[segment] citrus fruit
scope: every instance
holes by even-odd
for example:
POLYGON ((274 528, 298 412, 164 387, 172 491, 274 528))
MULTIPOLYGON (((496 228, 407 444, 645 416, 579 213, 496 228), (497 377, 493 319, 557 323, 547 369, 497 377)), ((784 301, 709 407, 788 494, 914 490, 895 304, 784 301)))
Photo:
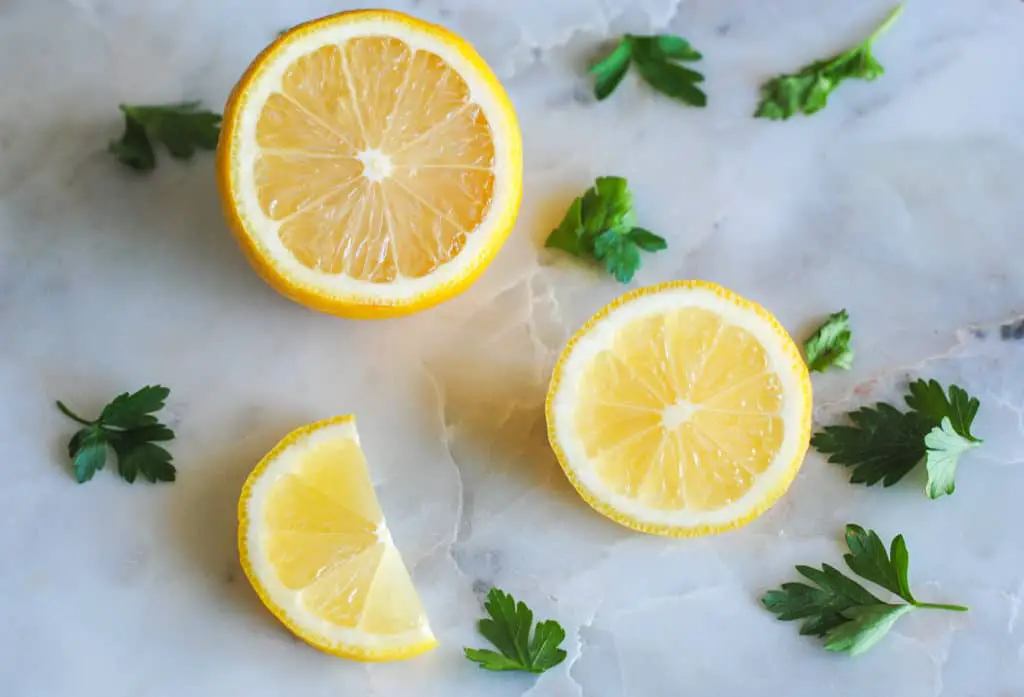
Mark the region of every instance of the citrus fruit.
POLYGON ((391 11, 354 11, 326 17, 292 28, 258 56, 234 89, 226 106, 217 157, 218 183, 227 220, 257 272, 279 292, 312 308, 352 317, 374 318, 406 314, 429 307, 462 291, 483 272, 510 233, 521 199, 522 154, 521 139, 512 105, 493 73, 467 42, 443 28, 391 11))
POLYGON ((332 654, 367 661, 396 660, 415 656, 437 645, 412 581, 389 532, 369 478, 353 417, 348 416, 315 423, 292 432, 259 463, 244 485, 239 504, 239 547, 242 567, 264 605, 295 634, 313 646, 332 654))
POLYGON ((598 511, 632 529, 671 536, 697 536, 742 526, 767 509, 790 486, 809 443, 812 399, 808 371, 791 337, 766 310, 719 286, 701 281, 681 281, 643 288, 627 294, 597 313, 571 340, 556 365, 547 397, 546 412, 550 440, 561 466, 583 498, 598 511))

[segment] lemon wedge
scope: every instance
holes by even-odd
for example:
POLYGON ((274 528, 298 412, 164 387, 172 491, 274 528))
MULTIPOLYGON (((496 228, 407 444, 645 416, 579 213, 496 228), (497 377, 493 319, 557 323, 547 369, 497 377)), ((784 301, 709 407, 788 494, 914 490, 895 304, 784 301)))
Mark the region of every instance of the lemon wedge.
POLYGON ((765 309, 715 284, 683 280, 630 292, 598 313, 571 339, 554 369, 546 406, 549 439, 564 470, 582 497, 595 509, 629 528, 669 536, 696 536, 737 528, 764 512, 787 490, 805 455, 810 436, 812 397, 808 372, 797 347, 782 326, 765 309))
POLYGON ((312 424, 292 432, 259 463, 244 485, 239 504, 239 547, 242 567, 261 600, 276 617, 305 642, 334 655, 366 661, 387 661, 413 657, 437 645, 406 567, 394 545, 370 481, 353 417, 347 416, 312 424))

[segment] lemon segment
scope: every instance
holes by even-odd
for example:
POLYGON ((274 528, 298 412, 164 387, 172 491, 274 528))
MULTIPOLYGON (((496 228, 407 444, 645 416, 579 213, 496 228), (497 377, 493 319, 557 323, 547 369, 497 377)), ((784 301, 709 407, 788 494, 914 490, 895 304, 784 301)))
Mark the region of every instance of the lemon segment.
POLYGON ((370 480, 353 418, 342 417, 302 427, 285 438, 256 468, 246 482, 239 503, 239 546, 243 569, 266 607, 299 637, 326 652, 353 659, 381 661, 409 658, 437 645, 411 579, 392 540, 370 480))
POLYGON ((512 229, 521 197, 522 155, 521 139, 512 106, 497 79, 469 44, 448 31, 394 11, 357 11, 324 18, 293 29, 258 56, 227 102, 217 160, 219 185, 227 219, 257 271, 280 292, 311 307, 352 317, 379 317, 406 314, 435 304, 463 290, 484 270, 512 229))
POLYGON ((808 446, 811 421, 811 390, 808 372, 794 341, 766 310, 721 287, 701 281, 681 281, 630 292, 598 313, 572 338, 554 369, 546 407, 550 441, 566 474, 589 505, 622 524, 638 530, 672 536, 691 536, 723 531, 743 525, 767 509, 790 486, 808 446))

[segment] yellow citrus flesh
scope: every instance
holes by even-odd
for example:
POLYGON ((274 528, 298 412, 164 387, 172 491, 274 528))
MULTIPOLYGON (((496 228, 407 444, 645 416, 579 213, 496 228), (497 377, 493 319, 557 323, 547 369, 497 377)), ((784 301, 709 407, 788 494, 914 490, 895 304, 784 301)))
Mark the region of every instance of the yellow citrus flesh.
POLYGON ((243 568, 264 604, 299 637, 328 653, 360 660, 382 661, 409 658, 437 645, 410 577, 392 540, 369 478, 352 416, 309 425, 290 434, 261 462, 247 480, 239 503, 239 546, 243 568))
POLYGON ((440 302, 465 288, 483 271, 511 230, 521 197, 521 141, 511 104, 493 74, 469 45, 448 31, 392 11, 343 12, 296 28, 265 50, 238 84, 226 108, 223 134, 218 150, 218 177, 227 218, 257 270, 279 291, 314 308, 354 317, 381 317, 408 313, 440 302))
POLYGON ((633 529, 673 536, 689 536, 717 532, 743 525, 767 509, 787 489, 807 450, 811 419, 811 390, 807 369, 792 339, 767 311, 720 287, 696 280, 640 289, 621 298, 595 316, 572 340, 557 364, 548 397, 547 414, 550 439, 564 469, 585 500, 601 512, 633 529))

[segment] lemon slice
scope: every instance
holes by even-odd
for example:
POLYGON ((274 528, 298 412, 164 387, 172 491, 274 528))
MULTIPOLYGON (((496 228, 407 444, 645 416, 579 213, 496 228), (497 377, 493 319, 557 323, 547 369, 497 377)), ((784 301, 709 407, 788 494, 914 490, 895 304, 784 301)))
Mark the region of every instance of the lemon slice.
POLYGON ((549 437, 561 465, 581 496, 595 509, 623 525, 646 532, 672 536, 697 536, 742 526, 766 510, 787 489, 801 463, 809 442, 812 404, 809 374, 798 350, 789 335, 766 310, 717 285, 698 281, 681 281, 640 289, 620 298, 594 316, 570 341, 554 369, 546 406, 549 437))
POLYGON ((357 11, 331 16, 296 27, 268 47, 253 63, 233 91, 226 107, 217 158, 218 180, 227 219, 255 268, 276 290, 310 307, 347 316, 372 318, 405 314, 433 305, 465 289, 490 263, 512 228, 520 204, 522 167, 521 139, 512 105, 493 73, 469 44, 449 31, 393 11, 357 11))
POLYGON ((396 660, 415 656, 437 645, 410 577, 391 538, 369 478, 353 417, 347 416, 312 424, 292 432, 261 461, 246 481, 239 503, 239 546, 242 566, 258 595, 271 612, 299 637, 327 653, 367 661, 396 660))

